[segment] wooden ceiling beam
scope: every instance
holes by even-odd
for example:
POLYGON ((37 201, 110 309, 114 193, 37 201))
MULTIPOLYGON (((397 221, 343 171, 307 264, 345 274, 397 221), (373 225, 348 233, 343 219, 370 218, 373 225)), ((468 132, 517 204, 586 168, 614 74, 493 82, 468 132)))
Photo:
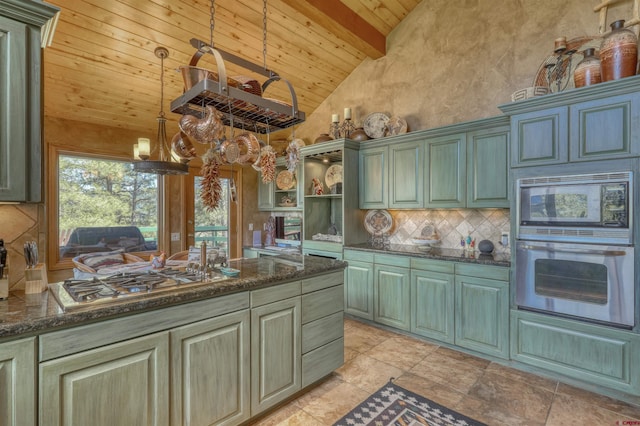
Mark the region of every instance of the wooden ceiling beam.
POLYGON ((285 4, 307 17, 309 21, 320 25, 340 38, 353 45, 373 59, 377 59, 386 55, 386 37, 352 10, 346 6, 339 0, 280 0, 285 4))

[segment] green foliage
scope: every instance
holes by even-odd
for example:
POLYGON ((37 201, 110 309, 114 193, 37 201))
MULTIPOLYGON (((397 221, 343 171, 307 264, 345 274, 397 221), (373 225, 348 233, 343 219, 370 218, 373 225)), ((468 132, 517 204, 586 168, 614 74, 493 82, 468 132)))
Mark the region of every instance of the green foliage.
MULTIPOLYGON (((200 196, 200 192, 202 177, 196 176, 194 180, 194 188, 195 200, 194 205, 195 209, 194 213, 196 230, 200 227, 215 226, 223 227, 228 230, 229 224, 229 204, 230 200, 229 193, 229 179, 222 179, 222 193, 220 202, 218 208, 214 210, 208 210, 204 205, 200 196)), ((196 246, 199 241, 205 240, 209 246, 217 246, 227 248, 228 231, 204 232, 196 232, 196 246), (225 242, 219 241, 224 236, 225 242)))
POLYGON ((59 156, 59 178, 58 176, 59 228, 61 233, 81 226, 111 226, 128 225, 157 227, 158 209, 158 179, 156 175, 136 173, 129 162, 98 159, 87 157, 59 156))

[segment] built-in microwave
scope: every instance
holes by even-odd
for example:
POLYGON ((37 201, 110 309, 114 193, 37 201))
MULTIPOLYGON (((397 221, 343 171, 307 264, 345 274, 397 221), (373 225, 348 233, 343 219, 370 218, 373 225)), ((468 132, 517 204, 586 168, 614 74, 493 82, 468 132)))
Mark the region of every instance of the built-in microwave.
POLYGON ((572 241, 623 244, 632 244, 632 189, 633 175, 631 171, 620 172, 523 178, 517 180, 517 238, 529 240, 560 241, 572 241))

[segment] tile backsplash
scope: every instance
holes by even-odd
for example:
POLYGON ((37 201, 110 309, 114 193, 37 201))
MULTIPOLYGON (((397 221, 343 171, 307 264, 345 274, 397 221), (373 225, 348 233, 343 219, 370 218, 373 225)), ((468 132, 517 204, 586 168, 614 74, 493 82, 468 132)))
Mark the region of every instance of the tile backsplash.
POLYGON ((476 241, 476 246, 482 240, 486 239, 492 241, 495 247, 495 251, 499 253, 509 253, 509 247, 503 247, 500 243, 502 232, 510 232, 510 209, 431 209, 427 210, 389 210, 394 220, 394 227, 389 239, 392 244, 411 244, 411 239, 420 236, 422 229, 429 225, 435 228, 441 239, 438 247, 456 249, 461 248, 460 240, 470 234, 476 241))

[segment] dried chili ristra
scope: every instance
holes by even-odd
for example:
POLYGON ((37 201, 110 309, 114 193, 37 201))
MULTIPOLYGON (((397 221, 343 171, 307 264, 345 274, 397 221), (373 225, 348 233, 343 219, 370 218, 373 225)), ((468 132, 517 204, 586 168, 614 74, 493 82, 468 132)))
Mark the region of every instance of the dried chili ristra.
POLYGON ((262 183, 268 183, 272 182, 275 178, 275 172, 276 154, 274 150, 271 146, 267 145, 261 149, 260 161, 260 165, 262 176, 262 183))
POLYGON ((220 167, 221 161, 218 154, 213 149, 209 149, 203 157, 203 165, 201 171, 203 178, 200 185, 200 196, 204 204, 208 211, 214 210, 218 208, 222 194, 222 187, 220 177, 220 167))

